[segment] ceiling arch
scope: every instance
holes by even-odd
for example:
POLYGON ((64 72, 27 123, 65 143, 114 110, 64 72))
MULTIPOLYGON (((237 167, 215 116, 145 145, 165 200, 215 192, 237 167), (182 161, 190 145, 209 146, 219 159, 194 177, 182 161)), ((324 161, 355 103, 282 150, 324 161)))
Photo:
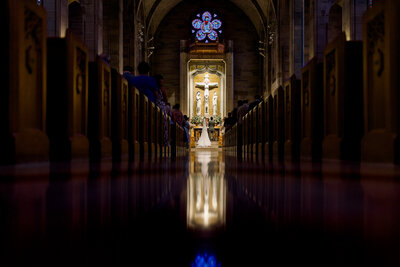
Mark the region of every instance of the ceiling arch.
MULTIPOLYGON (((260 38, 265 35, 267 26, 271 12, 271 10, 274 10, 272 0, 229 0, 233 3, 243 11, 248 17, 253 24, 258 33, 260 38)), ((147 0, 143 2, 143 6, 146 19, 147 30, 148 36, 153 36, 164 17, 178 4, 184 0, 147 0)))

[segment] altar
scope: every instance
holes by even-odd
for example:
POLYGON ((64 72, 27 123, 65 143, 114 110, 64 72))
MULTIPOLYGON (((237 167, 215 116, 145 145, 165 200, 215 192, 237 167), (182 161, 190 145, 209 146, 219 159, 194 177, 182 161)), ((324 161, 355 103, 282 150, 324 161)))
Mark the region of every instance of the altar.
POLYGON ((225 46, 221 43, 205 44, 199 43, 191 44, 187 41, 181 41, 181 66, 180 70, 181 74, 180 85, 181 89, 180 94, 180 101, 182 113, 187 115, 191 118, 196 116, 209 118, 214 117, 224 118, 234 107, 233 100, 233 52, 233 43, 229 41, 229 45, 225 46), (207 50, 202 51, 199 47, 207 46, 207 50), (224 49, 218 49, 222 46, 224 49))
MULTIPOLYGON (((195 126, 191 128, 190 135, 190 147, 194 148, 200 137, 202 132, 203 127, 201 126, 195 126)), ((210 131, 208 131, 210 140, 212 142, 218 142, 218 147, 221 147, 222 145, 222 137, 221 133, 222 127, 220 126, 215 126, 214 129, 214 133, 210 133, 210 131)))

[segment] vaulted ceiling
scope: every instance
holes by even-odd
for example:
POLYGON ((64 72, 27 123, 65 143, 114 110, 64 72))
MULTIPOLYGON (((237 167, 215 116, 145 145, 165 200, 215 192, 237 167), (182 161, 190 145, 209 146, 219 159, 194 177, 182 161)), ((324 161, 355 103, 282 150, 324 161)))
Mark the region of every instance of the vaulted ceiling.
MULTIPOLYGON (((255 28, 260 36, 264 33, 270 16, 269 14, 274 13, 273 0, 229 0, 242 10, 247 15, 254 25, 255 28)), ((154 35, 154 34, 164 17, 178 4, 185 0, 142 0, 142 3, 148 28, 148 35, 150 36, 154 35)))

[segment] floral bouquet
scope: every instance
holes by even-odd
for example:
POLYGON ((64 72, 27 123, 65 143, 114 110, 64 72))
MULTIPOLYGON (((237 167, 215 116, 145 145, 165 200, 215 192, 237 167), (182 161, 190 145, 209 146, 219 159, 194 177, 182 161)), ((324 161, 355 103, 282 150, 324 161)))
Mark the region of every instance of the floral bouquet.
POLYGON ((221 117, 217 115, 215 116, 213 116, 213 120, 215 121, 216 125, 221 125, 222 121, 221 117))
POLYGON ((199 115, 194 115, 191 119, 191 124, 200 125, 202 122, 202 117, 198 116, 199 115))

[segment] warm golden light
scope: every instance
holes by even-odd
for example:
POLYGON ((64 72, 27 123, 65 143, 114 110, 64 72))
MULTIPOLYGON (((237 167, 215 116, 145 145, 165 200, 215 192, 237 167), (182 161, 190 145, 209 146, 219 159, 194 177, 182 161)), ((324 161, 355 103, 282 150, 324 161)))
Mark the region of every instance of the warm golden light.
POLYGON ((218 162, 212 161, 211 162, 212 152, 206 151, 202 152, 196 152, 194 159, 195 162, 188 179, 187 188, 188 195, 187 200, 187 223, 189 228, 207 228, 221 226, 225 225, 226 218, 226 214, 225 210, 226 206, 226 185, 222 171, 222 169, 218 162))

